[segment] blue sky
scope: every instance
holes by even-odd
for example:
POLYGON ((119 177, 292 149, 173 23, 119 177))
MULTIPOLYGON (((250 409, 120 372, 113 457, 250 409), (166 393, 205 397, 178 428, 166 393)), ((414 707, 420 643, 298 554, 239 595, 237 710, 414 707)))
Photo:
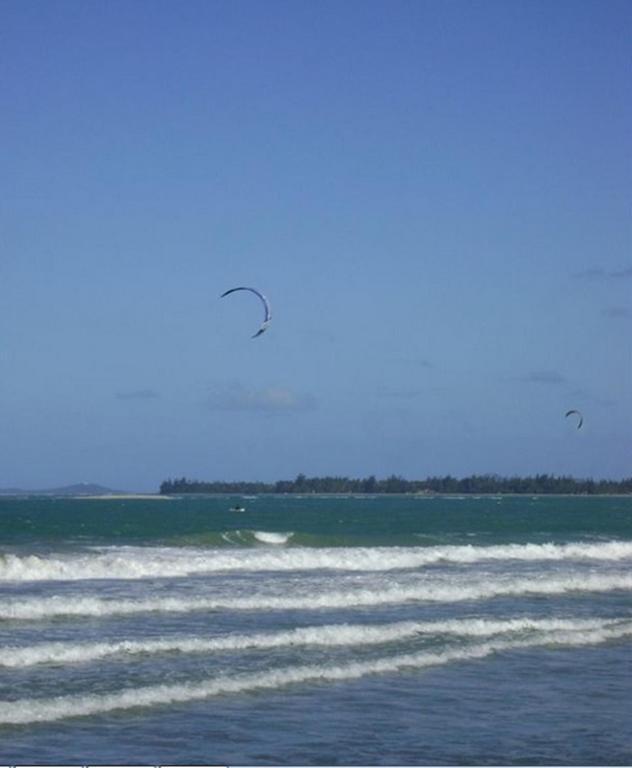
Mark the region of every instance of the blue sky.
POLYGON ((129 490, 153 490, 167 477, 274 480, 304 473, 361 476, 547 472, 599 477, 632 475, 632 224, 631 4, 627 1, 401 1, 59 2, 1 1, 0 28, 0 229, 0 486, 43 487, 85 480, 129 490), (263 313, 255 296, 242 292, 219 300, 220 293, 236 285, 256 286, 269 297, 274 318, 268 332, 253 341, 263 313), (570 407, 582 410, 586 424, 579 433, 563 416, 570 407))

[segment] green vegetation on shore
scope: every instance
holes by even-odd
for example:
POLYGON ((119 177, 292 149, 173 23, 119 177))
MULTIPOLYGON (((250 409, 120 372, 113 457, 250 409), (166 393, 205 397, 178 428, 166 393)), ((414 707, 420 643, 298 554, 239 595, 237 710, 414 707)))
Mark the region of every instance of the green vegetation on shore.
POLYGON ((505 478, 497 475, 474 475, 459 479, 449 475, 441 477, 430 477, 424 480, 409 480, 393 475, 379 481, 374 475, 361 479, 345 477, 307 477, 300 473, 294 480, 283 480, 272 483, 238 481, 234 482, 217 481, 207 482, 182 478, 164 481, 160 487, 160 494, 196 493, 201 494, 236 494, 331 493, 373 494, 388 493, 446 493, 469 494, 632 494, 632 478, 620 480, 606 480, 576 479, 569 476, 559 476, 540 474, 534 476, 505 478))

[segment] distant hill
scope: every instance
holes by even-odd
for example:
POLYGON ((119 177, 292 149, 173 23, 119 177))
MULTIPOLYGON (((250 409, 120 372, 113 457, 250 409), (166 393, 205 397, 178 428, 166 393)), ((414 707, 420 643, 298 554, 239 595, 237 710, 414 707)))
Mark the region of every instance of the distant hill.
POLYGON ((115 490, 93 483, 80 483, 51 489, 29 490, 14 488, 0 488, 0 495, 40 495, 63 496, 83 496, 114 495, 119 494, 124 492, 115 490))

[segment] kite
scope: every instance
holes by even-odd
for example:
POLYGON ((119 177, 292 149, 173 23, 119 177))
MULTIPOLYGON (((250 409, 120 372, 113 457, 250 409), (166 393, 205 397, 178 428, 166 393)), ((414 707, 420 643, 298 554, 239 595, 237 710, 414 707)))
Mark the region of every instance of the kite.
POLYGON ((566 418, 572 414, 573 414, 577 415, 579 420, 578 419, 577 429, 581 429, 583 422, 583 417, 580 411, 579 411, 575 409, 570 409, 572 410, 567 411, 565 415, 566 418))
POLYGON ((230 289, 222 294, 219 298, 222 298, 236 291, 249 291, 255 294, 262 302, 264 306, 264 320, 260 328, 251 338, 255 338, 265 332, 271 320, 271 314, 269 302, 264 295, 254 288, 241 286, 230 289))

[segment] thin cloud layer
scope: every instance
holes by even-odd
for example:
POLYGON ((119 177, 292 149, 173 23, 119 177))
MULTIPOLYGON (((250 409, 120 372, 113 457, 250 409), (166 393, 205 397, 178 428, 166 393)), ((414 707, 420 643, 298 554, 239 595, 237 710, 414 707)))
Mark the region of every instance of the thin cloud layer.
POLYGON ((214 389, 210 392, 207 402, 208 406, 214 410, 279 412, 290 411, 304 411, 313 410, 316 406, 316 401, 313 395, 298 393, 284 387, 270 387, 262 389, 248 389, 239 384, 214 389))
POLYGON ((427 369, 431 369, 435 367, 433 363, 426 358, 416 357, 408 357, 404 358, 396 358, 395 361, 401 363, 401 362, 418 367, 427 369))
POLYGON ((610 408, 617 405, 617 401, 611 398, 603 398, 584 388, 578 388, 569 392, 569 397, 576 400, 589 402, 604 407, 610 408))
POLYGON ((547 384, 552 384, 554 385, 566 383, 566 378, 556 370, 536 370, 518 378, 518 380, 526 383, 547 384))
POLYGON ((408 400, 416 398, 422 394, 422 390, 418 389, 392 389, 385 387, 379 387, 377 391, 377 396, 381 398, 408 400))
POLYGON ((115 396, 117 400, 147 400, 160 398, 160 395, 155 390, 148 388, 143 389, 133 390, 117 392, 115 396))
POLYGON ((617 306, 613 306, 603 310, 603 314, 607 317, 615 319, 629 318, 632 317, 632 312, 629 308, 625 307, 617 306))
POLYGON ((590 268, 574 274, 573 277, 577 279, 588 280, 615 280, 632 278, 632 266, 617 270, 611 270, 609 271, 602 268, 590 268))

